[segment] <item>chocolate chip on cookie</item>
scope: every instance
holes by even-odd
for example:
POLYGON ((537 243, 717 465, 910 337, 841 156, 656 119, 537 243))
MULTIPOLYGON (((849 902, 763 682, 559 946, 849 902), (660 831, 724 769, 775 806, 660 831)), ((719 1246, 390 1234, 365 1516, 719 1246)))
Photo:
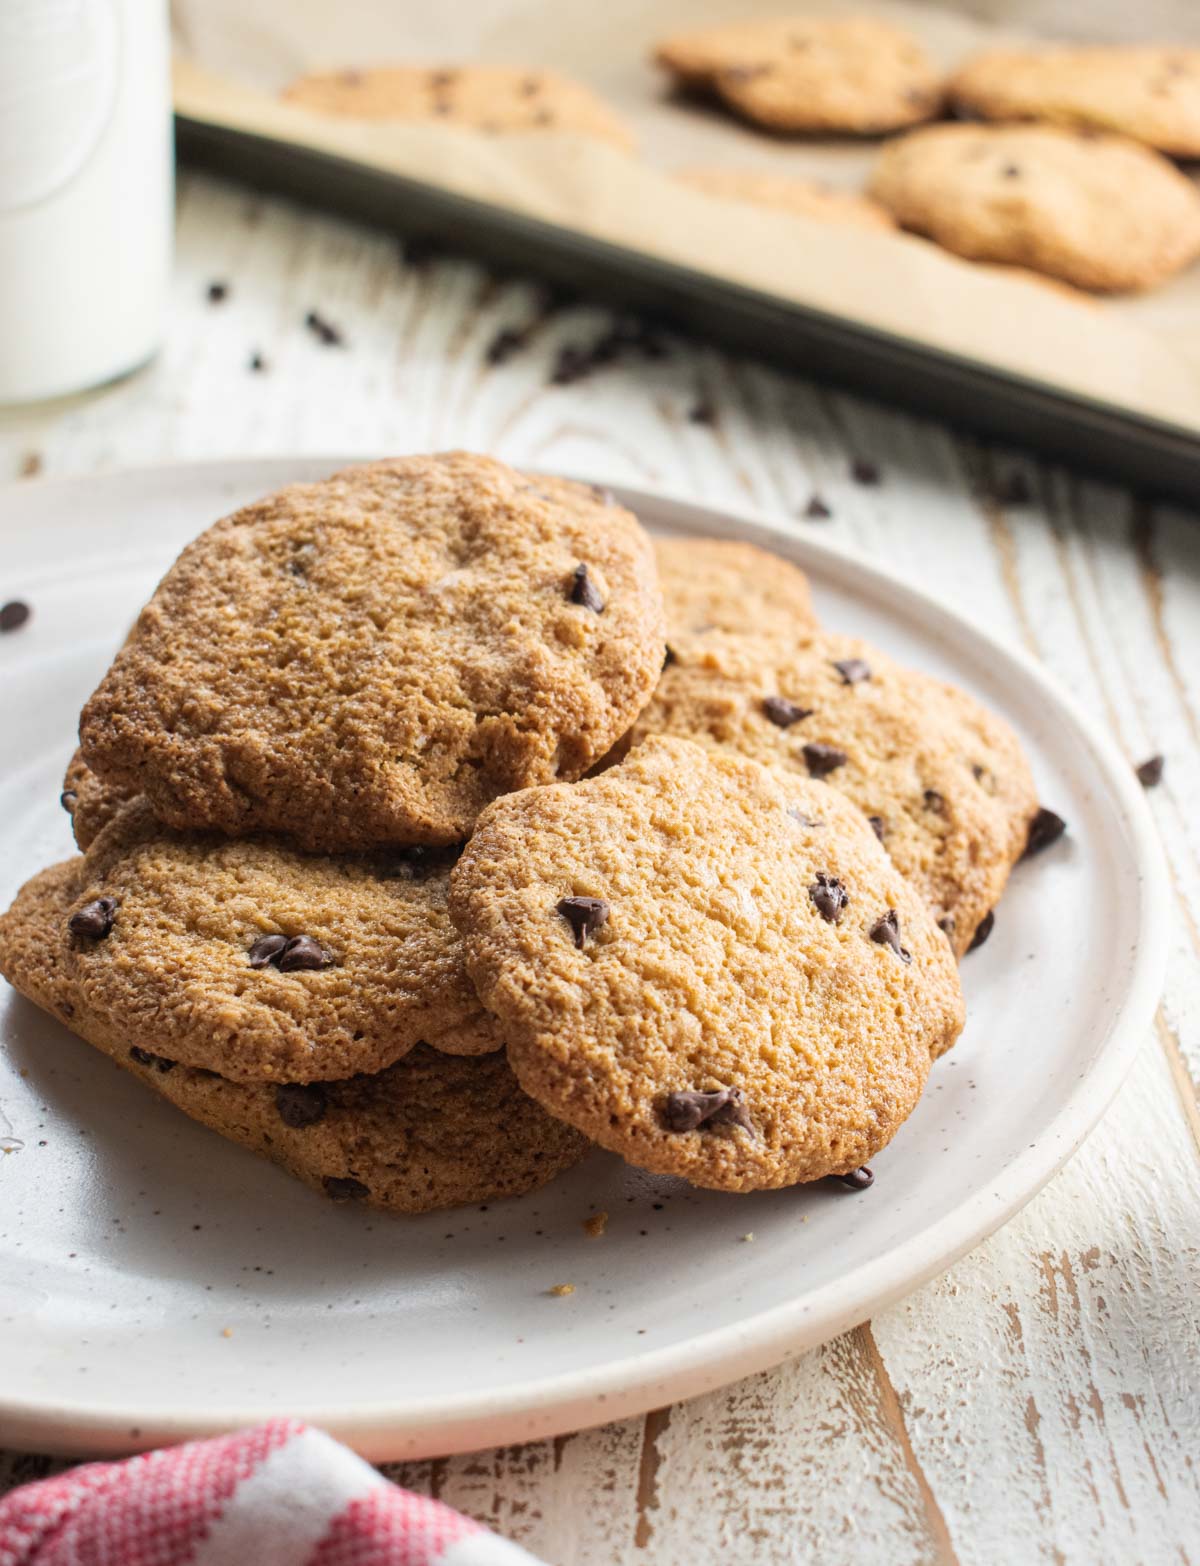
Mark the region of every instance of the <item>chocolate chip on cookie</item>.
POLYGON ((868 815, 868 823, 881 843, 884 841, 886 830, 886 822, 884 818, 876 814, 868 815))
POLYGON ((872 677, 870 665, 860 657, 833 661, 833 666, 839 673, 844 684, 851 685, 868 680, 872 677))
POLYGON ((304 971, 318 971, 333 965, 334 958, 327 948, 311 936, 304 934, 289 939, 276 959, 276 964, 281 972, 304 971))
POLYGON ((257 939, 249 949, 247 954, 249 965, 252 969, 261 969, 276 962, 288 945, 288 938, 280 934, 268 934, 257 939))
POLYGON ((810 775, 815 778, 823 778, 847 763, 849 759, 848 754, 842 749, 825 743, 813 742, 804 745, 802 753, 810 775))
POLYGON ((355 1178, 351 1177, 325 1176, 322 1182, 326 1193, 334 1202, 344 1202, 363 1199, 369 1197, 370 1191, 367 1185, 355 1178))
POLYGON ((770 722, 781 728, 785 728, 811 715, 813 709, 804 707, 780 695, 772 694, 763 698, 762 704, 764 713, 770 722))
POLYGON ((598 614, 605 609, 605 601, 589 572, 588 565, 581 563, 574 568, 570 593, 571 602, 582 606, 598 614))
POLYGON ((163 1074, 169 1073, 175 1069, 177 1062, 172 1059, 136 1046, 129 1048, 129 1056, 138 1064, 146 1068, 152 1068, 163 1074))
POLYGON ((898 917, 895 909, 890 909, 876 921, 869 931, 869 937, 873 942, 887 946, 906 964, 912 962, 912 955, 901 943, 898 917))
POLYGON ((275 1106, 282 1121, 290 1128, 301 1129, 318 1123, 326 1114, 329 1101, 324 1085, 317 1083, 304 1084, 281 1084, 275 1090, 275 1106))
POLYGON ((995 922, 994 910, 990 910, 985 915, 976 928, 969 944, 966 949, 969 953, 982 946, 989 938, 993 930, 995 922))
POLYGON ((726 1124, 734 1125, 748 1131, 753 1130, 753 1123, 744 1102, 744 1095, 739 1088, 723 1088, 715 1091, 676 1091, 667 1095, 661 1106, 661 1116, 664 1126, 671 1132, 687 1132, 707 1126, 726 1124))
POLYGON ((86 903, 68 918, 68 928, 74 936, 102 939, 109 935, 114 925, 117 909, 117 902, 109 896, 102 896, 86 903))
POLYGON ((870 1188, 874 1182, 874 1176, 872 1170, 865 1165, 857 1169, 835 1177, 840 1183, 854 1190, 864 1190, 870 1188))
POLYGON ((571 927, 576 948, 580 950, 584 949, 587 939, 606 924, 610 910, 608 902, 601 898, 586 896, 570 896, 560 900, 556 906, 557 911, 571 927))
POLYGON ((823 918, 830 923, 838 923, 849 901, 848 893, 842 881, 823 872, 818 872, 814 883, 809 886, 808 891, 810 898, 823 918))

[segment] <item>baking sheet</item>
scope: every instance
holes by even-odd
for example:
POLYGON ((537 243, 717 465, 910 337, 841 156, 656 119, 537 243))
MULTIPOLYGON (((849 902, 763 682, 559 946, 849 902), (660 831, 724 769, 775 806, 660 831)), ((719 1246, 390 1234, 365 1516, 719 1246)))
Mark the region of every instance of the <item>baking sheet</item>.
MULTIPOLYGON (((861 184, 879 145, 846 138, 781 139, 764 135, 709 107, 679 98, 649 61, 650 45, 660 35, 737 13, 729 0, 605 0, 463 0, 442 9, 365 0, 259 0, 251 10, 233 0, 176 0, 176 109, 188 121, 318 152, 559 227, 784 303, 811 309, 1193 437, 1200 437, 1200 266, 1142 299, 1092 300, 960 260, 913 236, 852 230, 715 199, 674 183, 671 168, 706 162, 784 169, 852 187, 861 184), (278 90, 304 69, 408 59, 442 63, 474 59, 556 67, 592 84, 628 121, 640 140, 635 157, 566 133, 486 136, 441 125, 360 123, 323 117, 277 101, 278 90)), ((875 2, 870 11, 904 21, 946 64, 1009 35, 950 9, 875 2)), ((794 11, 785 0, 757 0, 756 13, 794 11)), ((804 5, 809 13, 845 9, 827 3, 804 5)))

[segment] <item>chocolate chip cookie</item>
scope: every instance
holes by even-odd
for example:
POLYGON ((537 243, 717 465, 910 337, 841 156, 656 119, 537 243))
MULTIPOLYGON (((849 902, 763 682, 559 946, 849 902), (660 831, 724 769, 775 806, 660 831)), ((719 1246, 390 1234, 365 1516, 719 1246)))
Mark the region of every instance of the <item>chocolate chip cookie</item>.
POLYGON ((830 186, 818 180, 767 170, 712 166, 700 166, 678 170, 673 176, 682 183, 713 197, 762 207, 823 222, 877 230, 891 230, 896 226, 890 215, 879 203, 855 192, 830 186))
POLYGON ((963 124, 930 126, 887 144, 876 166, 869 189, 900 224, 969 259, 1005 263, 1041 271, 1083 289, 1105 292, 1139 291, 1164 281, 1200 254, 1200 191, 1160 154, 1131 141, 1048 126, 991 126, 963 124))
POLYGON ((85 850, 121 808, 136 796, 128 786, 102 782, 86 764, 80 751, 76 750, 66 771, 60 798, 63 807, 71 818, 72 831, 79 849, 85 850))
POLYGON ((468 967, 485 1004, 501 1021, 511 1064, 523 1088, 554 1114, 636 1165, 728 1191, 776 1187, 857 1169, 891 1138, 919 1099, 931 1062, 954 1042, 964 1022, 961 992, 950 947, 857 810, 827 786, 675 739, 650 739, 601 777, 511 795, 486 809, 452 876, 451 913, 466 943, 468 967))
POLYGON ((653 687, 665 653, 661 600, 650 541, 629 511, 590 491, 565 502, 493 458, 455 453, 374 463, 280 491, 217 523, 185 549, 152 598, 81 717, 83 758, 103 782, 144 793, 160 819, 177 828, 283 833, 310 850, 366 849, 380 843, 452 844, 466 836, 484 803, 512 789, 581 775, 633 721, 653 687))
POLYGON ((1200 158, 1200 48, 1111 45, 988 51, 967 61, 952 78, 949 91, 956 110, 961 115, 1008 122, 1026 120, 1119 133, 1178 158, 1200 158))
MULTIPOLYGON (((131 1046, 234 1079, 303 1082, 380 1070, 425 1040, 454 1053, 483 1053, 499 1048, 499 1035, 478 1004, 446 906, 451 855, 422 849, 318 860, 277 841, 180 834, 161 826, 140 798, 121 809, 76 865, 76 889, 42 959, 62 974, 75 1010, 74 1026, 92 1042, 117 1051, 131 1046)), ((11 955, 27 938, 35 880, 0 920, 0 969, 17 985, 29 962, 11 955)))
POLYGON ((748 543, 718 539, 667 536, 655 538, 655 550, 666 609, 669 660, 702 658, 706 641, 726 634, 778 640, 791 647, 814 633, 817 624, 806 575, 788 561, 748 543))
POLYGON ((663 672, 658 690, 626 743, 654 734, 671 734, 827 782, 860 808, 893 860, 944 929, 956 954, 962 954, 1001 894, 1011 868, 1024 850, 1038 802, 1027 762, 1010 728, 964 693, 899 665, 865 641, 821 632, 787 653, 742 637, 708 637, 702 656, 685 654, 663 672))
POLYGON ((942 100, 941 75, 914 37, 903 30, 876 18, 829 19, 796 17, 730 23, 664 39, 656 48, 656 62, 689 86, 711 89, 730 108, 754 123, 778 132, 835 131, 863 134, 878 133, 916 124, 938 113, 942 100))
POLYGON ((24 888, 14 908, 0 919, 0 947, 5 975, 15 987, 195 1119, 275 1163, 335 1201, 353 1201, 409 1214, 517 1194, 540 1186, 582 1157, 588 1145, 577 1132, 550 1117, 521 1091, 500 1052, 476 1060, 454 1059, 422 1046, 383 1071, 338 1081, 274 1083, 230 1080, 128 1041, 84 1001, 61 930, 78 903, 78 860, 45 870, 24 888))
POLYGON ((486 133, 565 131, 601 140, 624 150, 633 150, 633 137, 627 126, 588 86, 554 72, 519 66, 471 65, 431 67, 397 65, 307 74, 292 82, 283 92, 284 101, 316 113, 360 120, 440 123, 486 133))

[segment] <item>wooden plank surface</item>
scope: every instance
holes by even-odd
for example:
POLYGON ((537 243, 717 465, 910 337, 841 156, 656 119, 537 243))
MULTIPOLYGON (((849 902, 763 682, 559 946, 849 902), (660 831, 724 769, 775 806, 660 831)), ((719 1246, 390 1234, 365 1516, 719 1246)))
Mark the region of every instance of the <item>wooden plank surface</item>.
MULTIPOLYGON (((1018 1219, 939 1279, 861 1329, 769 1373, 678 1407, 551 1442, 393 1468, 396 1479, 454 1504, 561 1566, 717 1560, 774 1563, 1200 1562, 1200 1358, 1196 1302, 1200 1266, 1200 522, 947 432, 670 336, 664 358, 624 357, 570 387, 549 384, 559 350, 600 336, 611 317, 584 304, 555 305, 535 283, 495 279, 466 261, 406 262, 395 242, 205 178, 181 184, 179 255, 170 337, 159 361, 137 377, 89 396, 0 416, 0 478, 83 473, 157 461, 237 455, 476 446, 515 460, 670 486, 709 503, 749 501, 799 528, 816 525, 922 577, 986 626, 1034 651, 1115 736, 1132 761, 1162 750, 1167 776, 1152 798, 1176 882, 1173 948, 1162 1009, 1126 1089, 1082 1152, 1018 1219), (1013 472, 1029 481, 1031 502, 1006 508, 985 497, 1013 472), (303 324, 314 307, 344 332, 344 347, 323 347, 303 324), (523 338, 503 367, 489 364, 488 348, 505 327, 523 338), (857 454, 880 465, 881 487, 855 486, 848 468, 857 454), (833 520, 813 525, 799 515, 814 489, 830 503, 833 520), (207 303, 209 282, 229 284, 224 304, 207 303)), ((0 1490, 48 1469, 35 1455, 0 1454, 0 1490)))

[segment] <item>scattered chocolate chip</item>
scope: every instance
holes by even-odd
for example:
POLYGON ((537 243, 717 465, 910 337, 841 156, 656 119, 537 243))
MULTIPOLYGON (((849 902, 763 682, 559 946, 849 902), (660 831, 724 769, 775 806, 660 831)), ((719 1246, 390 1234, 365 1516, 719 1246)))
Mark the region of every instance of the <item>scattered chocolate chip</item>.
POLYGON ((598 614, 604 611, 605 602, 592 578, 585 563, 580 563, 574 568, 569 598, 571 602, 586 608, 598 614))
POLYGON ((867 1166, 863 1166, 846 1174, 833 1176, 842 1184, 854 1190, 864 1190, 870 1188, 874 1182, 874 1176, 872 1170, 867 1166))
POLYGON ((994 487, 994 497, 1000 504, 1014 507, 1028 505, 1032 499, 1032 491, 1026 475, 1018 470, 1010 473, 994 487))
POLYGON ((689 409, 688 418, 690 422, 707 426, 714 426, 717 422, 717 410, 711 399, 701 398, 689 409))
POLYGON ((369 1196, 369 1188, 362 1182, 352 1177, 325 1176, 322 1183, 326 1193, 335 1203, 361 1199, 369 1196))
POLYGON ((870 667, 862 658, 852 658, 843 660, 835 660, 832 665, 839 673, 844 684, 849 685, 870 680, 872 676, 870 667))
POLYGON ((923 803, 926 809, 939 814, 943 813, 945 806, 945 800, 941 793, 933 789, 926 789, 923 794, 923 803))
POLYGON ((249 966, 253 969, 262 969, 275 962, 282 954, 289 943, 287 937, 281 934, 268 934, 257 939, 248 950, 249 966))
POLYGON ((576 948, 582 951, 588 938, 604 926, 609 916, 610 906, 605 899, 585 896, 570 896, 560 900, 556 906, 556 912, 567 921, 571 928, 576 948))
POLYGON ((821 743, 809 743, 804 746, 802 752, 810 775, 815 778, 822 778, 846 763, 849 758, 847 753, 836 747, 821 743))
POLYGON ((875 487, 881 483, 881 472, 877 465, 865 459, 856 459, 852 462, 850 471, 853 481, 865 487, 875 487))
POLYGON ((322 970, 332 965, 333 958, 326 948, 312 937, 305 934, 291 938, 275 961, 281 972, 322 970))
POLYGON ((228 296, 229 292, 228 284, 223 281, 213 281, 207 287, 207 301, 212 304, 218 304, 224 302, 228 296))
POLYGON ((815 881, 808 889, 810 898, 823 918, 828 922, 835 924, 839 923, 843 912, 849 901, 848 894, 842 880, 819 871, 815 881))
POLYGON ((325 1089, 319 1084, 281 1084, 275 1090, 275 1106, 283 1123, 292 1129, 303 1129, 321 1120, 327 1111, 328 1101, 325 1089))
POLYGON ((175 1068, 177 1062, 167 1057, 133 1046, 129 1052, 132 1059, 143 1067, 156 1069, 160 1074, 167 1074, 175 1068))
POLYGON ((10 633, 24 626, 31 616, 31 610, 28 604, 19 600, 12 600, 0 606, 0 633, 10 633))
POLYGON ((448 845, 412 845, 392 850, 387 859, 378 864, 378 874, 382 880, 424 880, 442 870, 452 867, 461 855, 463 844, 457 843, 448 845))
POLYGON ((825 500, 818 494, 814 493, 810 498, 802 514, 810 520, 826 520, 832 517, 832 510, 825 500))
POLYGON ((871 827, 879 841, 883 843, 886 830, 886 822, 880 815, 872 815, 868 817, 868 823, 871 827))
POLYGON ((401 264, 414 270, 423 270, 444 254, 444 248, 428 234, 409 236, 402 241, 401 264))
POLYGON ((1161 781, 1164 773, 1165 759, 1163 755, 1157 754, 1139 764, 1135 769, 1135 773, 1142 786, 1147 789, 1156 787, 1161 781))
POLYGON ((1056 841, 1065 833, 1067 824, 1061 816, 1046 807, 1040 807, 1030 823, 1023 857, 1030 857, 1042 851, 1056 841))
POLYGON ((255 373, 264 373, 268 368, 267 362, 262 354, 256 351, 252 355, 249 361, 249 369, 255 373))
POLYGON ((764 713, 771 723, 782 728, 788 727, 812 714, 813 709, 807 709, 781 695, 773 694, 763 698, 762 705, 764 713))
POLYGON ((77 936, 98 939, 106 938, 114 926, 117 904, 113 898, 105 896, 88 902, 69 917, 68 926, 70 933, 77 936))
POLYGON ((550 379, 551 384, 562 386, 581 380, 595 368, 595 362, 586 350, 574 345, 566 345, 559 350, 550 379))
POLYGON ((670 646, 666 646, 662 667, 664 671, 677 661, 677 656, 670 646))
POLYGON ((661 1120, 666 1129, 673 1132, 687 1132, 706 1126, 722 1124, 736 1125, 748 1131, 754 1128, 745 1105, 743 1092, 738 1088, 723 1088, 712 1092, 680 1091, 669 1093, 661 1105, 661 1120))
POLYGON ((879 918, 869 931, 869 937, 875 943, 888 946, 905 964, 912 962, 911 953, 901 944, 897 911, 890 909, 879 918))
POLYGON ((305 325, 324 346, 344 346, 344 338, 340 329, 327 320, 315 310, 310 310, 305 317, 305 325))
POLYGON ((969 952, 974 951, 985 943, 993 931, 995 920, 994 910, 990 910, 982 919, 976 929, 967 950, 969 952))
POLYGON ((69 815, 73 815, 76 807, 78 796, 77 791, 73 789, 65 789, 60 794, 60 805, 69 815))
POLYGON ((507 361, 525 342, 525 333, 509 326, 498 331, 484 352, 488 364, 499 365, 507 361))

